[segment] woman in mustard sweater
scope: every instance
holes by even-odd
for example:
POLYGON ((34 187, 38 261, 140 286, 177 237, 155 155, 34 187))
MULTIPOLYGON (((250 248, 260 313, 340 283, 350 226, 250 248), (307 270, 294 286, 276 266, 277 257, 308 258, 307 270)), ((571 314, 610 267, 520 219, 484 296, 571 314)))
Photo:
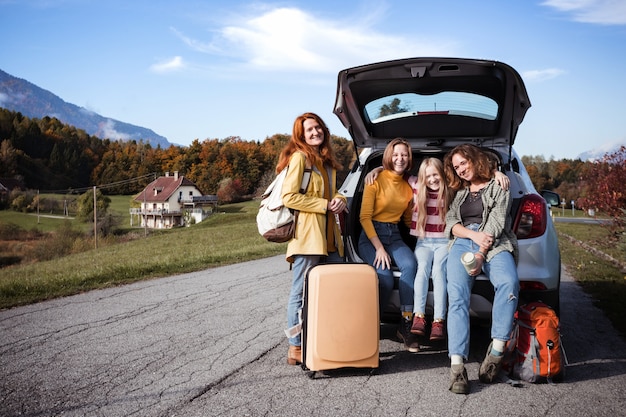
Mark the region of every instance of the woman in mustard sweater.
POLYGON ((410 332, 412 324, 414 286, 417 264, 414 252, 403 242, 398 225, 401 220, 409 227, 411 226, 413 193, 412 189, 403 176, 412 168, 412 153, 409 143, 400 138, 396 138, 387 145, 383 155, 383 170, 372 185, 365 185, 360 214, 360 221, 363 229, 359 241, 359 253, 364 260, 375 267, 379 281, 379 306, 381 313, 387 304, 394 285, 394 279, 391 267, 393 261, 401 271, 399 288, 402 317, 397 334, 409 352, 419 352, 418 338, 410 332))

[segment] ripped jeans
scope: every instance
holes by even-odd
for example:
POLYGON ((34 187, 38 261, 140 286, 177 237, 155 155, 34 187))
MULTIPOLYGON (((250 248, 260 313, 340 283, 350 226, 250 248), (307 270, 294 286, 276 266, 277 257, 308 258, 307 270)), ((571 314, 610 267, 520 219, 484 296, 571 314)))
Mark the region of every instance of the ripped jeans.
MULTIPOLYGON (((466 271, 460 260, 462 253, 469 251, 476 253, 480 248, 470 239, 457 238, 450 249, 447 263, 448 319, 447 325, 448 333, 448 347, 449 355, 459 355, 467 360, 469 354, 470 326, 469 308, 471 291, 475 278, 470 276, 466 271)), ((519 289, 519 280, 513 255, 509 252, 503 251, 494 256, 490 261, 483 263, 483 272, 489 279, 495 290, 492 312, 491 338, 505 341, 509 339, 513 324, 514 314, 517 308, 519 289)), ((477 230, 477 225, 469 225, 473 230, 477 230)))

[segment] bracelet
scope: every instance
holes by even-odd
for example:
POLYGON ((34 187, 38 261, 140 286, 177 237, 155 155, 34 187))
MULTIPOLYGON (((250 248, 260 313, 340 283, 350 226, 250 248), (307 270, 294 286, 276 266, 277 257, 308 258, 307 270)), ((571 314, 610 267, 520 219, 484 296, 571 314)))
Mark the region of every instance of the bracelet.
POLYGON ((477 255, 479 255, 484 259, 482 260, 486 259, 486 254, 485 254, 481 251, 477 251, 479 252, 475 253, 475 257, 477 255))

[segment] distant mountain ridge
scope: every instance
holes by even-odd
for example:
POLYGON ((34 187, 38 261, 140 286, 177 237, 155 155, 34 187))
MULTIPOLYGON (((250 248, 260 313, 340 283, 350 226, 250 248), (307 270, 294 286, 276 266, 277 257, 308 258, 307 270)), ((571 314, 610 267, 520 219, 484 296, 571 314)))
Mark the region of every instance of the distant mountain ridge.
POLYGON ((54 117, 64 123, 85 131, 89 134, 103 139, 120 140, 141 140, 155 147, 159 145, 163 148, 168 148, 171 144, 166 138, 149 129, 105 117, 73 104, 66 102, 56 95, 25 80, 13 76, 0 69, 0 107, 13 111, 19 112, 27 117, 32 118, 54 117))
POLYGON ((608 154, 612 154, 618 151, 621 146, 626 146, 626 140, 620 141, 607 143, 591 150, 579 154, 577 158, 583 161, 598 161, 602 160, 604 156, 608 154))

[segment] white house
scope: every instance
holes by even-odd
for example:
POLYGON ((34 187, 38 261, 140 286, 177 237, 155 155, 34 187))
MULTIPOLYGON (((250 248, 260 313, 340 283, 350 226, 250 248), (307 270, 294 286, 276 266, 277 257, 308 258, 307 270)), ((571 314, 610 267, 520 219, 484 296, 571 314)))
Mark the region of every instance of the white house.
POLYGON ((169 172, 150 183, 134 200, 141 204, 141 209, 131 208, 131 227, 135 224, 151 228, 169 228, 188 225, 200 222, 206 218, 217 205, 217 195, 203 195, 194 183, 183 176, 179 176, 176 170, 172 176, 169 172), (211 208, 205 211, 207 207, 211 208))

